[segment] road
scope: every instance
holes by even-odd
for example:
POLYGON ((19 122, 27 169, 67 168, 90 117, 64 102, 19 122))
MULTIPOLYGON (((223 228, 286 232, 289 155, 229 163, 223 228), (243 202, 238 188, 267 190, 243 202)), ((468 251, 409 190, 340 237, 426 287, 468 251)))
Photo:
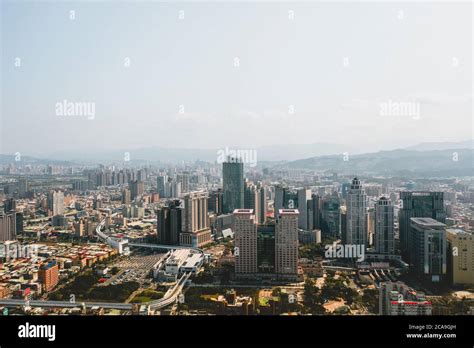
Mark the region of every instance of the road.
POLYGON ((81 307, 84 303, 87 308, 96 307, 101 307, 107 309, 111 309, 132 310, 132 304, 122 303, 95 302, 78 302, 72 303, 68 301, 50 301, 32 300, 27 303, 27 301, 19 299, 0 299, 0 305, 13 306, 24 306, 28 304, 31 307, 53 307, 72 308, 81 307))

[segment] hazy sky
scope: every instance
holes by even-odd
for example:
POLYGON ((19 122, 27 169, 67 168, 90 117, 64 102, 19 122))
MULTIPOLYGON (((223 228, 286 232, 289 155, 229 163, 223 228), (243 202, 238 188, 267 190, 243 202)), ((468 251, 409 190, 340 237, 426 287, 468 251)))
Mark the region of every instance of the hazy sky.
POLYGON ((373 151, 407 146, 422 142, 468 140, 473 136, 472 3, 457 3, 291 2, 179 2, 38 2, 1 1, 2 35, 2 112, 1 153, 49 154, 59 150, 129 149, 152 146, 187 148, 203 148, 233 146, 253 147, 272 144, 335 143, 373 151), (55 105, 64 101, 95 103, 95 115, 60 116, 55 105), (381 114, 382 107, 389 105, 420 107, 417 115, 381 114))

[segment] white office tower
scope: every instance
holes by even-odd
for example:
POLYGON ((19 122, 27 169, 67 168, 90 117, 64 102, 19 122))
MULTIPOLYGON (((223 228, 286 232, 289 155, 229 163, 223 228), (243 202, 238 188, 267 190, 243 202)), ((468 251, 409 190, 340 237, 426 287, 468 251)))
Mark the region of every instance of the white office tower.
POLYGON ((212 242, 212 238, 208 213, 208 193, 204 191, 197 191, 187 194, 184 198, 184 210, 182 216, 182 231, 180 235, 180 244, 185 246, 200 247, 209 243, 212 242))
POLYGON ((234 242, 235 267, 236 277, 243 277, 257 273, 257 225, 255 219, 254 211, 251 209, 235 209, 233 214, 234 216, 234 229, 235 227, 234 242))
POLYGON ((286 278, 294 280, 297 278, 298 272, 298 219, 299 213, 298 209, 280 209, 277 217, 275 231, 275 271, 280 278, 286 278))
POLYGON ((174 198, 178 198, 181 197, 181 192, 182 194, 181 187, 181 183, 175 180, 173 180, 173 181, 169 183, 170 193, 170 197, 174 198))
POLYGON ((394 229, 394 207, 392 203, 385 197, 381 197, 377 202, 375 206, 375 251, 380 254, 394 254, 395 250, 394 229))
POLYGON ((367 216, 366 212, 367 210, 367 197, 358 179, 354 177, 347 196, 347 215, 346 219, 347 223, 346 227, 347 231, 346 238, 347 236, 346 244, 359 245, 368 245, 367 216))
POLYGON ((310 189, 306 189, 304 188, 302 189, 298 189, 297 193, 298 197, 298 209, 299 213, 298 222, 298 228, 305 230, 308 230, 309 226, 308 225, 308 202, 311 198, 312 193, 310 189))
POLYGON ((186 193, 190 191, 189 186, 189 174, 185 173, 181 173, 183 174, 177 174, 176 181, 180 183, 182 193, 186 193))

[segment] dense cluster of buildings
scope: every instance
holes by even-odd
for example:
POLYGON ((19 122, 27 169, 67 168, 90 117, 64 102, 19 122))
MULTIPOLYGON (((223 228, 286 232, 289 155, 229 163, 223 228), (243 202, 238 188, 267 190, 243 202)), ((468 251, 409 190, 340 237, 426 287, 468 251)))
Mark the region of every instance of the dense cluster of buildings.
MULTIPOLYGON (((322 243, 361 247, 364 261, 387 263, 399 260, 409 267, 410 272, 421 282, 435 284, 474 285, 474 220, 471 215, 474 198, 472 186, 456 180, 441 181, 434 184, 381 178, 363 179, 332 176, 289 169, 278 170, 271 174, 264 170, 244 170, 244 163, 238 158, 229 158, 220 167, 210 166, 196 169, 186 166, 181 170, 173 168, 155 170, 150 167, 138 169, 113 167, 81 170, 84 179, 72 179, 54 186, 35 186, 25 177, 4 184, 0 214, 0 241, 14 241, 23 236, 31 237, 37 232, 37 241, 66 234, 83 241, 93 241, 99 225, 111 239, 195 248, 203 248, 220 240, 233 243, 233 254, 225 256, 231 258, 237 280, 292 282, 301 281, 304 274, 323 275, 321 260, 299 259, 300 245, 312 245, 322 243)), ((384 314, 428 313, 429 304, 405 286, 391 284, 383 286, 384 314), (404 296, 401 301, 395 299, 396 292, 404 296)), ((66 270, 92 265, 92 256, 74 258, 54 253, 54 257, 45 256, 44 264, 35 264, 43 291, 49 291, 66 270)), ((184 261, 175 254, 162 269, 164 276, 169 276, 175 267, 181 267, 184 261)), ((360 265, 359 255, 347 256, 341 265, 351 267, 360 265)))
POLYGON ((76 245, 57 243, 59 244, 31 244, 23 246, 17 242, 11 241, 0 244, 1 251, 0 258, 0 298, 5 297, 28 299, 39 296, 54 289, 57 285, 60 279, 65 279, 86 267, 90 267, 99 262, 104 262, 118 253, 116 250, 104 244, 90 244, 76 245))

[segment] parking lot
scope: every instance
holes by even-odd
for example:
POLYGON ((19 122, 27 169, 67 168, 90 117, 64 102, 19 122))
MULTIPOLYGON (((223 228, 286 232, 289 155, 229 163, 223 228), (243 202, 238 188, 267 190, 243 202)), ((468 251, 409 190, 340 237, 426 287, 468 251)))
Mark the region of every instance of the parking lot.
POLYGON ((164 254, 154 254, 156 255, 138 256, 133 256, 110 265, 109 264, 109 268, 117 267, 119 270, 118 274, 113 275, 104 282, 100 286, 114 285, 133 281, 142 284, 146 282, 146 278, 150 271, 157 262, 162 258, 164 254))

